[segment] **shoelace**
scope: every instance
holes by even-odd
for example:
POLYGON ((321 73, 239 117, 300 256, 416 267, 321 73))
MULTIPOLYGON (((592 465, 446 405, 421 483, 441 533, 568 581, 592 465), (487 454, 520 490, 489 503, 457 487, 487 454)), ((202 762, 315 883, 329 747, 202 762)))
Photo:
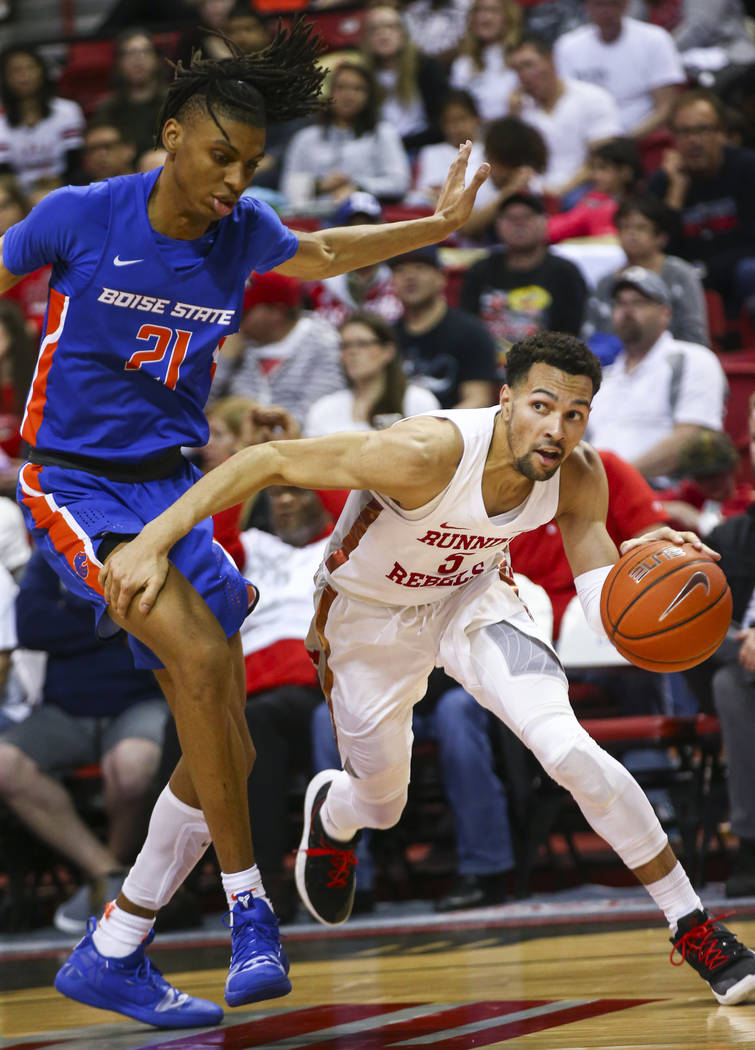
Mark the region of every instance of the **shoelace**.
POLYGON ((359 862, 352 849, 340 849, 327 846, 305 849, 307 856, 327 856, 330 860, 330 867, 327 884, 327 888, 342 888, 346 886, 352 870, 359 862))
POLYGON ((246 962, 253 957, 263 955, 269 956, 279 961, 281 941, 277 924, 262 923, 251 918, 236 922, 227 921, 232 916, 238 921, 239 915, 229 911, 222 916, 223 924, 231 930, 232 939, 236 939, 242 929, 247 928, 251 929, 251 936, 247 936, 242 940, 239 948, 234 944, 237 962, 246 962))
POLYGON ((136 980, 141 983, 146 984, 152 983, 155 978, 157 979, 154 983, 168 986, 166 981, 158 967, 154 965, 148 957, 145 957, 138 967, 134 975, 136 980))
POLYGON ((730 912, 717 916, 711 916, 704 922, 694 927, 681 937, 673 946, 670 953, 670 963, 677 966, 682 965, 688 956, 697 957, 711 972, 726 964, 734 961, 747 953, 747 949, 740 943, 732 932, 724 928, 713 925, 727 918, 734 913, 730 912), (673 957, 677 951, 680 955, 679 962, 673 957))

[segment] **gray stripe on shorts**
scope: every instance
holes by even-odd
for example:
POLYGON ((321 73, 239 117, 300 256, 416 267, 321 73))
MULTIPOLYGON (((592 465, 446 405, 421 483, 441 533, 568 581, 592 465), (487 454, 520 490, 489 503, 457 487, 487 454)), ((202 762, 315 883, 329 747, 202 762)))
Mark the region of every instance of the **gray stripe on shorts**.
POLYGON ((504 658, 512 676, 531 675, 541 675, 550 676, 566 681, 566 675, 562 665, 555 653, 547 644, 519 629, 507 620, 485 626, 483 631, 499 649, 504 658))

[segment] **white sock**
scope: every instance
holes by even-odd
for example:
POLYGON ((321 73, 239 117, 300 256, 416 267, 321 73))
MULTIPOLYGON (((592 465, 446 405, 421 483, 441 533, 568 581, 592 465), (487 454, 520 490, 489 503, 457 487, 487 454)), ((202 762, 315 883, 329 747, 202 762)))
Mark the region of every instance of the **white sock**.
POLYGON ((663 911, 672 933, 675 933, 677 924, 680 919, 703 906, 688 877, 681 864, 678 862, 671 872, 659 880, 645 885, 646 889, 660 909, 663 911))
POLYGON ((211 843, 211 836, 202 811, 186 804, 175 796, 167 784, 157 800, 153 809, 145 842, 122 887, 122 892, 129 900, 143 908, 157 911, 171 899, 175 891, 195 866, 211 843))
POLYGON ((230 873, 221 873, 222 884, 226 895, 229 909, 232 913, 235 901, 238 895, 242 893, 251 892, 255 898, 264 900, 273 911, 272 905, 265 892, 258 866, 256 864, 250 868, 240 872, 230 873))
POLYGON ((154 922, 154 917, 144 918, 124 911, 113 901, 107 905, 103 916, 98 923, 92 939, 97 950, 101 955, 112 958, 121 958, 131 954, 141 943, 149 933, 154 922))
POLYGON ((328 808, 328 798, 326 796, 319 813, 323 829, 328 837, 338 842, 347 843, 353 839, 359 829, 358 827, 343 829, 333 821, 328 808))

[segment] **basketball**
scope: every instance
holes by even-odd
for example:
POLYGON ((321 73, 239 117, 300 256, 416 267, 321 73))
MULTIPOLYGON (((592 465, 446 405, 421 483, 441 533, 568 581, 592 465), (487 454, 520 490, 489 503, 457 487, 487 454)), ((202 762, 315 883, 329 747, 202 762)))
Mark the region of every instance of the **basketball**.
POLYGON ((678 545, 665 540, 653 540, 633 549, 619 560, 608 575, 601 592, 601 618, 609 639, 624 657, 638 667, 657 672, 670 672, 688 669, 703 661, 717 649, 729 628, 732 612, 732 597, 725 575, 715 562, 690 544, 678 545))

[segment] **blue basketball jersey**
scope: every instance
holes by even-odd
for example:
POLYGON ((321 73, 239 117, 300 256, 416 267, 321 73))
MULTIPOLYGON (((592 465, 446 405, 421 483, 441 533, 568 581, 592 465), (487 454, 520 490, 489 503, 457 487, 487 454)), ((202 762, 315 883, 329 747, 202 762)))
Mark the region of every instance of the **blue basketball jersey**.
POLYGON ((176 241, 156 234, 149 221, 146 204, 159 172, 123 176, 87 187, 65 187, 50 194, 20 223, 5 232, 2 261, 12 273, 23 274, 53 262, 49 298, 40 351, 22 426, 22 437, 35 448, 133 463, 174 446, 203 446, 209 438, 204 412, 218 348, 225 337, 238 330, 245 282, 251 271, 266 272, 294 255, 299 242, 266 204, 246 196, 198 241, 176 241))

